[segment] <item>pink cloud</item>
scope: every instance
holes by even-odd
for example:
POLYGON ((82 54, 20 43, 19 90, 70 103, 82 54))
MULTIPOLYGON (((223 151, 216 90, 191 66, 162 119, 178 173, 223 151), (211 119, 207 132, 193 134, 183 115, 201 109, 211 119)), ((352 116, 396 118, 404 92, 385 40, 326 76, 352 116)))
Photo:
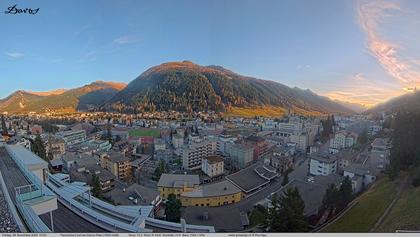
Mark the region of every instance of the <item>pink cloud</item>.
POLYGON ((411 87, 420 84, 420 73, 412 68, 412 60, 407 60, 397 51, 401 46, 397 45, 386 40, 378 33, 380 24, 384 22, 385 18, 389 17, 392 13, 399 12, 401 9, 399 5, 395 3, 383 0, 358 0, 358 19, 361 26, 367 35, 368 40, 367 47, 371 55, 378 60, 379 63, 391 77, 395 79, 400 83, 402 87, 411 87))

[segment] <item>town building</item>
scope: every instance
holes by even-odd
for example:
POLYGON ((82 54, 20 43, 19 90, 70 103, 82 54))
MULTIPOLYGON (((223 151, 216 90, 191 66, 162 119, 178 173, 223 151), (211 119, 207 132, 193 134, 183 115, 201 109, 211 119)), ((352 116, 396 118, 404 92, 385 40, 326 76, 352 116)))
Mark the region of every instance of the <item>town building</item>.
POLYGON ((175 149, 181 148, 184 144, 184 134, 177 134, 179 133, 172 135, 172 144, 175 149))
POLYGON ((267 153, 269 149, 269 146, 265 139, 261 137, 253 135, 250 136, 244 139, 244 143, 245 145, 253 148, 253 160, 257 160, 267 153))
POLYGON ((309 145, 308 133, 306 132, 297 132, 290 135, 290 142, 297 144, 297 148, 302 151, 306 152, 307 148, 309 145))
POLYGON ((208 176, 211 178, 214 177, 222 175, 224 172, 224 161, 222 157, 215 155, 211 156, 210 156, 203 159, 202 164, 201 170, 208 176))
POLYGON ((237 143, 227 143, 226 146, 226 153, 228 154, 229 158, 231 164, 238 169, 242 169, 249 165, 253 160, 254 154, 254 148, 252 147, 247 146, 243 144, 237 143))
POLYGON ((112 152, 109 153, 109 154, 102 156, 100 161, 102 167, 108 170, 120 180, 129 181, 131 177, 131 168, 130 159, 126 157, 120 153, 112 152))
POLYGON ((351 180, 352 181, 352 185, 353 193, 358 193, 362 191, 363 191, 363 189, 376 180, 376 176, 370 169, 359 164, 353 164, 343 169, 345 170, 344 171, 344 176, 348 176, 351 180))
POLYGON ((154 138, 154 150, 156 151, 161 150, 165 150, 166 148, 166 142, 162 139, 158 138, 154 138))
POLYGON ((315 154, 310 155, 310 163, 309 172, 310 174, 315 176, 319 175, 326 176, 332 174, 336 174, 337 170, 337 159, 336 155, 315 153, 315 154))
POLYGON ((377 152, 379 153, 386 152, 384 153, 389 152, 390 148, 389 138, 374 138, 376 139, 372 142, 371 147, 372 147, 371 152, 377 152))
POLYGON ((158 182, 157 187, 158 185, 158 190, 162 199, 164 199, 168 198, 169 194, 175 194, 178 199, 182 193, 191 191, 197 188, 198 188, 199 184, 200 184, 199 177, 198 175, 193 175, 171 174, 162 174, 158 182))
POLYGON ((273 151, 264 158, 264 164, 269 165, 275 168, 277 172, 282 173, 284 173, 293 168, 293 162, 294 160, 290 153, 286 151, 285 153, 283 149, 276 147, 273 151))
POLYGON ((182 156, 183 168, 188 170, 192 170, 201 169, 202 159, 212 155, 216 154, 216 150, 217 148, 216 143, 218 143, 214 140, 210 139, 208 140, 200 140, 196 142, 191 142, 188 147, 184 148, 182 156))
POLYGON ((336 133, 333 138, 330 139, 330 143, 329 152, 332 154, 338 153, 341 149, 347 148, 351 147, 357 143, 357 136, 355 133, 351 132, 344 131, 340 131, 336 133))
POLYGON ((84 142, 86 139, 86 131, 84 130, 68 130, 70 131, 65 131, 58 134, 64 141, 66 145, 66 146, 78 144, 84 142))
POLYGON ((53 158, 57 158, 64 154, 66 151, 66 147, 64 139, 58 137, 50 136, 47 139, 45 148, 46 150, 46 154, 52 154, 53 156, 53 158))
POLYGON ((213 207, 236 203, 240 202, 243 197, 242 191, 228 180, 223 181, 214 183, 200 186, 196 188, 191 191, 181 193, 180 198, 182 206, 202 206, 213 207))
POLYGON ((222 133, 222 134, 219 135, 217 143, 217 153, 221 155, 226 156, 227 155, 226 148, 226 144, 228 143, 232 143, 236 141, 237 139, 237 138, 231 135, 222 133))
POLYGON ((41 126, 39 125, 35 125, 30 128, 31 134, 37 135, 41 135, 43 132, 43 130, 41 126))

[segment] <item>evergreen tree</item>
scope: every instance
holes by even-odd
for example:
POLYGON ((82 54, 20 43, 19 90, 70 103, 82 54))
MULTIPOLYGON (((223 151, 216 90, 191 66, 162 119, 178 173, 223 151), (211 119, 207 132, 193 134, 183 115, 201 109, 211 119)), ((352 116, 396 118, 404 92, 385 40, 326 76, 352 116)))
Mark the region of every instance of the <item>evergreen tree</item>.
POLYGON ((352 199, 353 195, 352 194, 352 183, 349 177, 350 176, 345 176, 345 178, 342 183, 339 189, 339 199, 337 205, 340 210, 345 208, 352 199))
POLYGON ((8 131, 6 125, 5 119, 3 113, 1 119, 2 131, 2 135, 6 136, 8 133, 8 131))
POLYGON ((321 136, 323 140, 327 140, 329 137, 333 132, 333 115, 332 117, 328 116, 327 119, 322 121, 322 125, 323 129, 321 136))
POLYGON ((308 223, 304 214, 304 210, 305 206, 304 202, 301 197, 297 188, 296 187, 287 189, 282 196, 278 197, 277 195, 274 195, 272 201, 272 207, 268 211, 266 222, 266 227, 269 232, 305 232, 309 230, 308 223))
POLYGON ((339 196, 339 191, 335 185, 334 184, 330 184, 327 189, 324 196, 323 201, 323 205, 325 209, 335 210, 338 206, 339 196))
POLYGON ((93 172, 92 177, 92 181, 91 179, 92 187, 92 195, 95 197, 100 198, 101 194, 101 188, 100 181, 99 177, 95 174, 93 172))
POLYGON ((37 134, 35 139, 32 144, 32 151, 37 155, 43 159, 47 161, 49 161, 47 156, 45 147, 44 143, 41 138, 39 134, 37 134))
POLYGON ((285 175, 282 182, 282 186, 284 186, 289 183, 288 173, 290 172, 286 171, 285 174, 285 175))
POLYGON ((111 118, 108 118, 107 128, 107 132, 106 139, 107 141, 108 139, 109 143, 113 144, 112 135, 111 129, 111 125, 110 122, 111 118))
POLYGON ((368 132, 366 128, 362 131, 362 132, 358 139, 359 144, 364 145, 368 142, 368 132))
POLYGON ((181 212, 180 210, 182 205, 180 200, 176 198, 175 194, 169 194, 169 195, 165 204, 165 210, 166 220, 172 222, 179 222, 181 217, 181 212))
POLYGON ((159 180, 162 174, 167 172, 166 166, 164 162, 164 161, 161 160, 156 168, 153 175, 153 179, 157 181, 158 180, 159 180))

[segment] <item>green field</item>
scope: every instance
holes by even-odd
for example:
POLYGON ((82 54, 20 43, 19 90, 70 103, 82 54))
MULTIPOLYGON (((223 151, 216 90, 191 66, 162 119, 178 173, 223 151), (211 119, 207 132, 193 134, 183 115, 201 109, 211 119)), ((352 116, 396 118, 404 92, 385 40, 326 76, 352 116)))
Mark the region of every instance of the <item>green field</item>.
POLYGON ((397 230, 420 230, 420 187, 417 188, 413 188, 404 191, 387 216, 377 230, 379 232, 394 232, 397 230))
POLYGON ((160 137, 160 131, 156 129, 133 129, 129 131, 129 136, 132 137, 149 136, 157 138, 160 137))
POLYGON ((384 212, 394 198, 397 192, 397 185, 386 177, 379 180, 365 193, 360 196, 357 204, 343 216, 323 231, 327 232, 369 232, 376 222, 384 212))

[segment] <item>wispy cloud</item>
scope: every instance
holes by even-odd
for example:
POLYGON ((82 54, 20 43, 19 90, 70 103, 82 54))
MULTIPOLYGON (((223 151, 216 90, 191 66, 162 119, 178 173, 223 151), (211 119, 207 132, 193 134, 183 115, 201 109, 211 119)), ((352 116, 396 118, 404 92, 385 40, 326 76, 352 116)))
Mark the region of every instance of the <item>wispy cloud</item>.
POLYGON ((360 73, 357 74, 352 78, 357 81, 361 81, 365 80, 364 74, 360 73))
POLYGON ((311 65, 299 65, 295 68, 299 70, 307 69, 311 68, 311 65))
POLYGON ((17 59, 22 58, 24 57, 24 53, 18 52, 9 52, 5 54, 7 55, 7 56, 12 59, 17 59))
POLYGON ((76 62, 82 63, 91 62, 93 62, 97 60, 97 52, 95 51, 90 51, 86 53, 76 62))
POLYGON ((384 20, 390 16, 401 11, 401 7, 397 3, 384 0, 358 0, 358 19, 361 27, 367 35, 367 47, 371 55, 378 60, 379 63, 389 75, 400 83, 402 87, 412 87, 420 84, 420 72, 413 69, 413 60, 409 60, 402 55, 399 51, 402 46, 387 40, 379 34, 379 26, 384 23, 384 20))
POLYGON ((134 37, 128 36, 124 36, 114 39, 114 43, 121 44, 119 45, 127 44, 131 44, 136 43, 140 40, 139 39, 134 37))
POLYGON ((398 96, 404 93, 404 91, 400 89, 398 85, 396 86, 392 84, 381 82, 369 80, 363 73, 358 73, 354 75, 343 79, 348 81, 348 86, 341 86, 337 89, 333 89, 328 92, 323 94, 330 98, 353 103, 357 103, 365 106, 370 107, 387 100, 393 97, 398 96))
POLYGON ((86 24, 82 26, 78 29, 77 30, 75 33, 75 36, 79 36, 80 35, 86 31, 92 28, 92 25, 90 24, 86 24))

